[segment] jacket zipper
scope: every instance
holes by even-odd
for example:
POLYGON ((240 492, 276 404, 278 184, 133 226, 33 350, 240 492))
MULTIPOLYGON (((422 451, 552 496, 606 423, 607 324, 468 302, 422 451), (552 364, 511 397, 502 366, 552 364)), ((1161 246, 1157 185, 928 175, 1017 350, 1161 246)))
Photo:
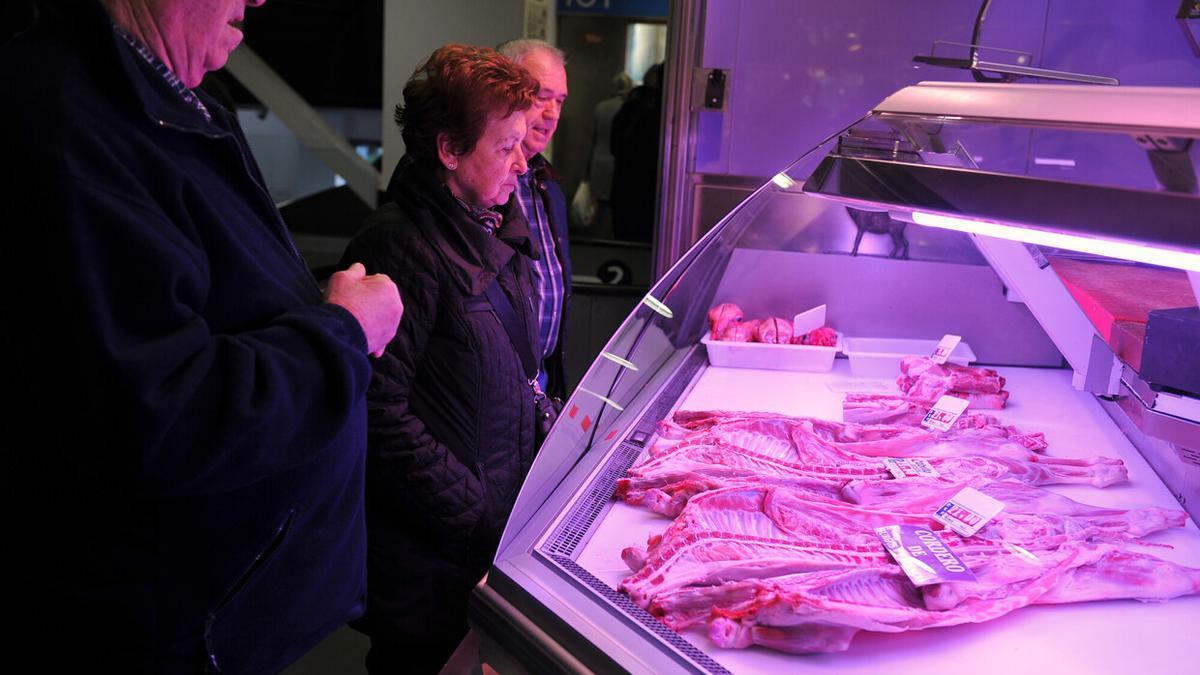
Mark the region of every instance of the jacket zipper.
POLYGON ((254 573, 279 546, 287 535, 295 519, 297 509, 294 507, 289 509, 284 520, 276 529, 269 543, 257 553, 249 565, 228 589, 214 608, 205 618, 203 636, 208 666, 215 672, 222 672, 212 639, 212 632, 217 616, 242 589, 254 573))
POLYGON ((198 129, 185 127, 169 123, 158 118, 157 122, 160 126, 184 133, 197 134, 213 140, 231 140, 237 148, 237 152, 246 176, 269 205, 278 234, 282 234, 282 238, 286 243, 288 248, 300 264, 305 273, 305 276, 317 291, 321 292, 320 287, 304 259, 297 248, 278 212, 268 191, 254 176, 242 148, 232 134, 227 132, 211 133, 198 129))

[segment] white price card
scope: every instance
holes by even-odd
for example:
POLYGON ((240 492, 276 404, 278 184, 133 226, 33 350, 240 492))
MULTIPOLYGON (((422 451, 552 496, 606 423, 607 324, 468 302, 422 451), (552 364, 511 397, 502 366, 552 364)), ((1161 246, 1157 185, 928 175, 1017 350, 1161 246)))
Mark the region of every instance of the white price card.
POLYGON ((966 537, 972 536, 1003 509, 1003 503, 971 487, 965 487, 953 497, 944 503, 935 513, 933 517, 961 536, 966 537))
POLYGON ((793 321, 793 336, 800 337, 816 329, 826 325, 826 305, 823 304, 795 315, 793 321))
POLYGON ((940 341, 930 357, 931 361, 938 364, 944 364, 962 339, 959 335, 946 334, 940 341))
POLYGON ((921 426, 938 431, 946 431, 950 429, 969 405, 969 400, 948 395, 943 395, 938 400, 929 410, 922 420, 921 426))
POLYGON ((941 474, 932 466, 928 460, 920 458, 883 458, 882 463, 896 479, 920 477, 929 477, 936 478, 941 474))

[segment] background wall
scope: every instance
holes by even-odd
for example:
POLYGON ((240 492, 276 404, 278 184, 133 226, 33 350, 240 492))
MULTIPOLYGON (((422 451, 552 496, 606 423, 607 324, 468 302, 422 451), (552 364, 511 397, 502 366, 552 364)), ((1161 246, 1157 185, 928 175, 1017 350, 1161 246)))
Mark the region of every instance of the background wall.
POLYGON ((402 89, 416 67, 423 62, 435 48, 450 42, 494 46, 500 42, 523 36, 525 0, 440 0, 434 3, 423 0, 386 0, 384 4, 384 46, 382 136, 384 149, 380 187, 384 189, 397 162, 404 152, 399 130, 392 121, 392 109, 402 98, 402 89))

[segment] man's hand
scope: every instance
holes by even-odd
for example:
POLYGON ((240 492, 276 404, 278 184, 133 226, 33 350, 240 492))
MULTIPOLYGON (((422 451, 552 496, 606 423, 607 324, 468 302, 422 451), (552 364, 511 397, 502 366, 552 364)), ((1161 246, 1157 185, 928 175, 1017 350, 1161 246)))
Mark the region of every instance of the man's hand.
POLYGON ((345 308, 357 319, 366 337, 368 353, 379 358, 395 334, 403 313, 403 306, 397 287, 390 278, 382 274, 366 275, 365 267, 360 263, 354 263, 348 269, 334 273, 331 277, 325 293, 325 301, 345 308))

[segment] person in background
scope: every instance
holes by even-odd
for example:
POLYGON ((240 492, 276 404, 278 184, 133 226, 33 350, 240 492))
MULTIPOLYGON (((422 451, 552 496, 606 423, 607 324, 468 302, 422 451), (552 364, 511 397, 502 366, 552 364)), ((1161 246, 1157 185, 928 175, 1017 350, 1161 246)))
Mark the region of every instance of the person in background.
POLYGON ((369 271, 391 275, 404 294, 407 309, 395 339, 378 362, 368 396, 370 411, 367 483, 369 609, 362 621, 351 624, 372 638, 366 666, 371 674, 437 672, 467 631, 466 615, 469 593, 491 565, 505 523, 534 455, 534 392, 528 382, 534 371, 537 319, 529 260, 536 251, 520 208, 504 208, 527 166, 521 145, 526 133, 526 115, 539 86, 529 73, 491 49, 451 44, 438 48, 407 82, 395 114, 406 148, 387 189, 387 200, 349 244, 342 264, 362 262, 369 271))
POLYGON ((568 91, 564 53, 542 40, 520 39, 501 44, 498 48, 501 54, 528 70, 540 85, 534 105, 529 110, 528 129, 523 146, 530 170, 519 179, 515 197, 528 223, 539 253, 533 263, 533 267, 539 323, 538 344, 540 350, 539 387, 550 397, 564 400, 567 394, 564 364, 565 329, 571 294, 567 204, 556 173, 543 154, 554 135, 568 91))
POLYGON ((643 84, 631 89, 612 123, 611 150, 614 157, 614 166, 611 199, 614 237, 621 240, 651 243, 657 214, 657 202, 662 100, 661 83, 664 65, 660 63, 649 67, 643 78, 643 84))
POLYGON ((251 1, 108 0, 40 4, 35 23, 0 48, 1 123, 8 132, 4 153, 15 170, 0 185, 0 201, 8 228, 2 266, 9 315, 20 320, 2 335, 3 379, 10 398, 0 417, 5 436, 7 570, 4 580, 10 667, 26 672, 270 673, 280 671, 364 608, 366 550, 363 493, 369 353, 380 353, 394 334, 404 309, 393 282, 355 266, 336 274, 322 292, 294 247, 232 113, 196 89, 206 71, 220 68, 242 37, 238 25, 251 1))
POLYGON ((611 227, 610 199, 613 176, 614 159, 611 148, 612 122, 624 102, 625 97, 632 87, 632 79, 623 71, 613 76, 610 82, 610 95, 595 105, 594 110, 589 160, 584 180, 589 183, 590 199, 595 203, 594 223, 597 228, 607 232, 611 227))

